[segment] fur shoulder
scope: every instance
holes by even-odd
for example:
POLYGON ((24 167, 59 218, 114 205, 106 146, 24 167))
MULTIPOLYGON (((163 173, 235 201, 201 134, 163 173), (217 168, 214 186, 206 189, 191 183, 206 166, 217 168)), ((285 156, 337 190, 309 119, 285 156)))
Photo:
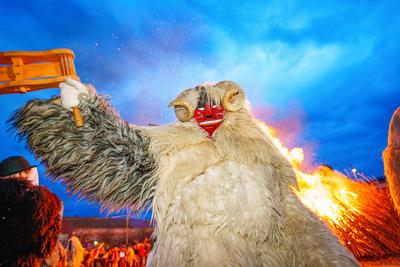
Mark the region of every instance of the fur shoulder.
POLYGON ((154 150, 159 152, 157 153, 168 154, 181 149, 188 146, 195 145, 208 140, 207 135, 202 129, 200 129, 194 121, 192 121, 183 123, 179 122, 160 126, 150 126, 142 128, 151 139, 150 147, 154 150))

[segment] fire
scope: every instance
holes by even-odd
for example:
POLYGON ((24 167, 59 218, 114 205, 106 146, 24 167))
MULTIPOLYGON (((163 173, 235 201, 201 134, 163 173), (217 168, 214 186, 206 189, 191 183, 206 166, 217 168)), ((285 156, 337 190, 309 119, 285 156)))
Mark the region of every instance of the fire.
POLYGON ((357 209, 354 204, 357 200, 357 195, 346 188, 347 184, 347 177, 331 170, 327 167, 321 167, 309 174, 301 171, 300 167, 304 160, 304 153, 302 148, 297 147, 290 149, 284 146, 277 136, 275 129, 274 129, 264 124, 264 128, 275 144, 284 156, 290 161, 294 168, 298 182, 299 189, 294 189, 294 191, 301 201, 320 217, 330 223, 338 224, 344 220, 343 214, 348 213, 347 208, 350 207, 357 213, 357 209), (347 205, 339 205, 338 202, 343 202, 347 205))
MULTIPOLYGON (((293 165, 299 187, 292 189, 301 201, 305 205, 326 222, 329 227, 356 257, 361 258, 381 257, 400 254, 400 245, 397 241, 400 237, 400 220, 391 203, 387 188, 375 182, 351 179, 342 173, 335 171, 328 166, 315 167, 310 173, 302 172, 301 167, 304 160, 304 153, 302 148, 287 149, 279 139, 274 129, 262 123, 261 126, 281 152, 293 165)), ((357 177, 357 170, 353 167, 352 174, 357 177)))
POLYGON ((320 217, 329 223, 339 224, 346 223, 346 214, 349 213, 349 207, 352 212, 359 212, 356 206, 358 195, 349 188, 348 178, 341 175, 326 167, 321 167, 311 174, 307 174, 297 169, 295 169, 296 176, 298 181, 299 189, 294 191, 301 201, 320 217))

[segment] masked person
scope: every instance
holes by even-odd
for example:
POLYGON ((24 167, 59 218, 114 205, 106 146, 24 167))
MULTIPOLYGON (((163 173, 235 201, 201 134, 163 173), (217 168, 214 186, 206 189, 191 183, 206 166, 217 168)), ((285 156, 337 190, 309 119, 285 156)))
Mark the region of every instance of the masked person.
POLYGON ((212 85, 202 85, 184 90, 171 104, 179 122, 160 126, 139 126, 130 124, 120 118, 104 97, 96 94, 95 90, 77 81, 69 79, 60 84, 61 106, 56 99, 31 101, 14 113, 10 122, 21 138, 26 138, 27 143, 38 159, 46 164, 47 171, 53 178, 64 181, 70 190, 90 200, 101 202, 106 209, 117 210, 128 207, 134 210, 152 208, 154 223, 154 240, 147 266, 322 266, 358 266, 356 260, 320 219, 299 201, 292 189, 297 187, 296 177, 291 165, 274 144, 261 124, 251 114, 245 104, 245 94, 239 85, 231 81, 222 81, 212 85), (83 128, 77 128, 71 120, 71 110, 78 106, 85 121, 83 128))
POLYGON ((58 234, 60 233, 61 207, 61 203, 58 197, 52 193, 46 188, 38 185, 38 178, 36 166, 31 166, 27 160, 21 156, 11 156, 0 162, 0 235, 2 240, 0 243, 0 267, 27 266, 39 266, 50 253, 57 243, 58 234))

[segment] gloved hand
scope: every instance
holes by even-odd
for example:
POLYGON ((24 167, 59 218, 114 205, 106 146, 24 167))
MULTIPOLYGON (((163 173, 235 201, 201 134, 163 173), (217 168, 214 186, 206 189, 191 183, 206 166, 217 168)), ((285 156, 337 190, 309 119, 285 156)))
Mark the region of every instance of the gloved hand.
POLYGON ((89 96, 89 90, 85 85, 78 81, 74 80, 68 77, 66 81, 59 84, 61 99, 61 105, 65 108, 69 110, 73 107, 78 106, 79 102, 79 98, 83 95, 89 96))

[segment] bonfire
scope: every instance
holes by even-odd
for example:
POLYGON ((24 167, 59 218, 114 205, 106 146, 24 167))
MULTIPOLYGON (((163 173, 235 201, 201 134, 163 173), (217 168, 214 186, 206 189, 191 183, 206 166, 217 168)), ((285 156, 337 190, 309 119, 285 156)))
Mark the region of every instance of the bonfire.
POLYGON ((388 188, 383 184, 374 179, 364 176, 353 169, 350 176, 339 172, 326 165, 315 167, 313 171, 306 173, 301 170, 304 157, 303 148, 287 149, 277 137, 275 130, 268 126, 262 125, 272 138, 277 146, 293 165, 298 182, 298 189, 292 188, 301 201, 320 217, 339 238, 344 245, 359 259, 381 258, 400 254, 400 219, 396 212, 392 203, 388 188))

